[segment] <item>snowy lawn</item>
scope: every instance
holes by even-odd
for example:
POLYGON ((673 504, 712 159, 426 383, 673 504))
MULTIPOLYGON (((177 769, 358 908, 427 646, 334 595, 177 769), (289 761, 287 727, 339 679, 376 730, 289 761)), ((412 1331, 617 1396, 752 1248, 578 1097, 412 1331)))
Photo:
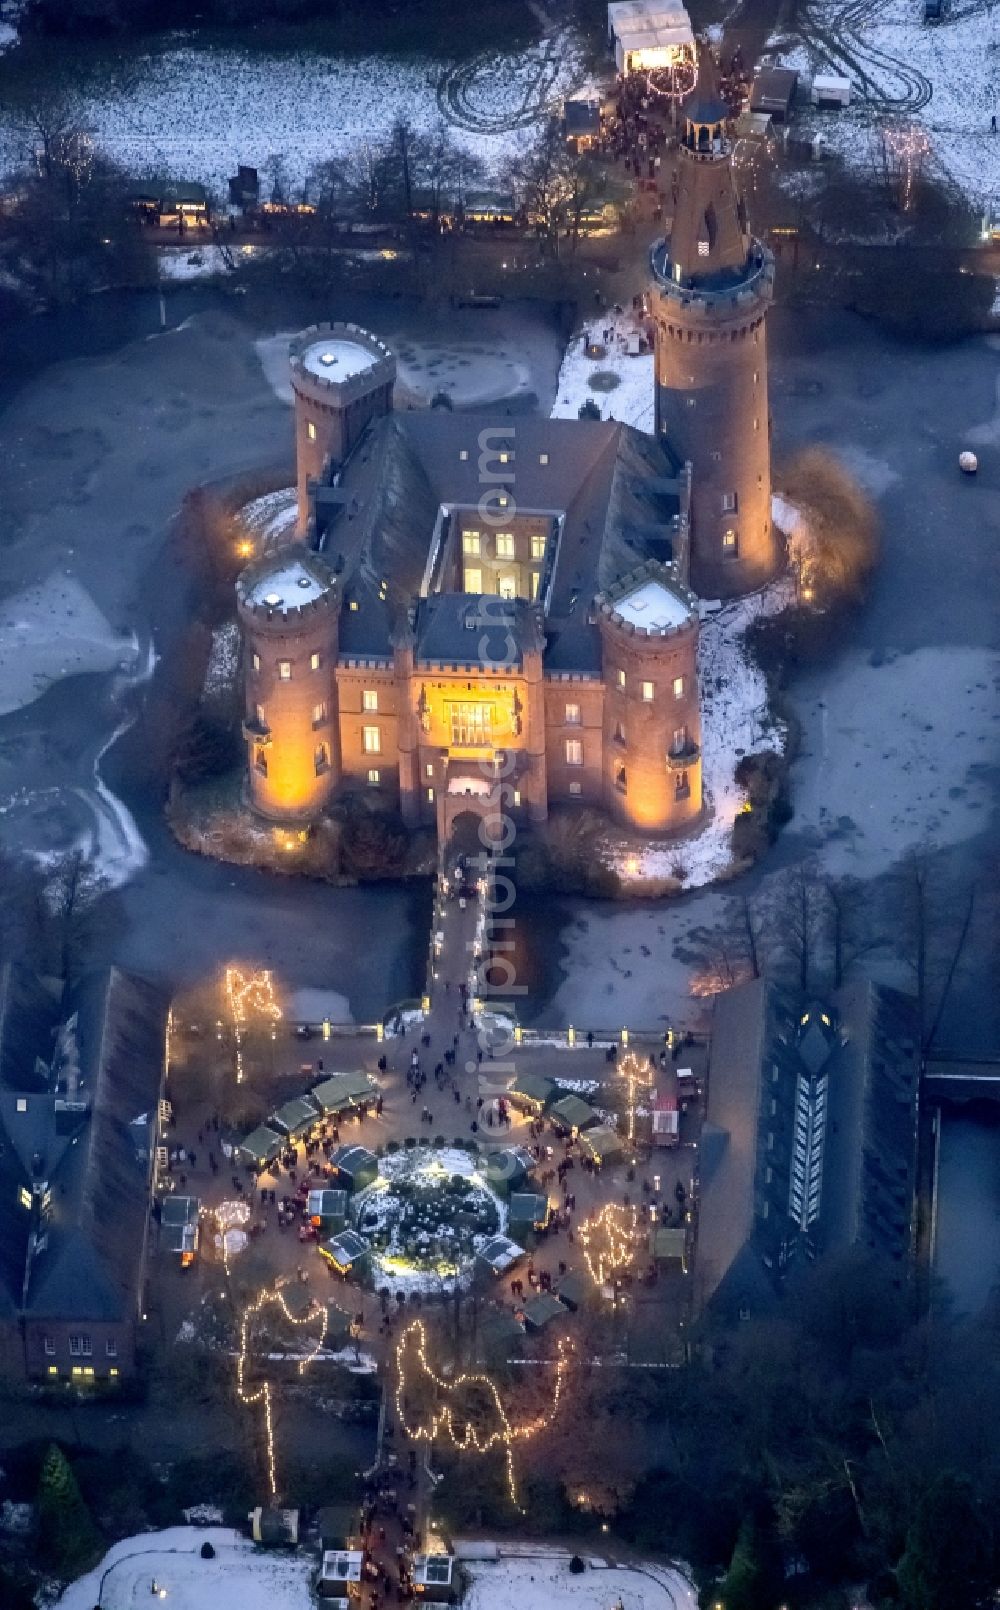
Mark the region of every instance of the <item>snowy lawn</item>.
POLYGON ((929 139, 928 171, 956 185, 977 206, 994 202, 1000 190, 1000 136, 991 132, 990 116, 1000 111, 997 95, 1000 26, 985 7, 950 5, 938 26, 924 25, 919 0, 888 0, 883 4, 858 5, 855 0, 819 0, 801 10, 797 33, 771 36, 767 57, 809 75, 817 71, 850 76, 855 104, 842 111, 805 111, 796 117, 797 133, 822 131, 834 151, 867 176, 881 165, 877 117, 920 126, 929 139))
MULTIPOLYGON (((565 33, 513 56, 488 54, 450 70, 439 60, 405 61, 374 55, 350 59, 312 54, 266 56, 230 50, 203 51, 181 48, 141 59, 129 88, 82 99, 77 113, 98 147, 133 172, 205 183, 219 197, 225 196, 227 180, 241 162, 265 171, 269 157, 283 156, 287 183, 299 191, 320 163, 364 150, 385 139, 398 119, 407 119, 417 131, 432 131, 442 120, 452 126, 457 142, 494 169, 533 141, 543 117, 585 79, 573 37, 565 33)), ((0 113, 0 170, 17 165, 23 154, 24 138, 0 113)))
POLYGON ((153 1579, 166 1591, 165 1606, 170 1610, 262 1610, 313 1610, 309 1584, 316 1562, 295 1555, 258 1552, 250 1542, 231 1529, 215 1527, 176 1527, 157 1532, 136 1535, 113 1546, 97 1568, 68 1587, 58 1602, 58 1610, 94 1610, 103 1576, 102 1610, 135 1610, 135 1606, 159 1603, 150 1596, 153 1579), (201 1559, 200 1548, 207 1539, 216 1551, 214 1559, 201 1559))
POLYGON ((505 1542, 499 1562, 467 1561, 464 1566, 473 1580, 464 1602, 464 1610, 508 1610, 515 1605, 521 1610, 611 1610, 620 1605, 623 1610, 696 1610, 697 1599, 691 1584, 676 1570, 655 1563, 632 1566, 609 1566, 591 1560, 583 1573, 576 1575, 569 1572, 570 1554, 547 1550, 529 1554, 513 1554, 505 1542))

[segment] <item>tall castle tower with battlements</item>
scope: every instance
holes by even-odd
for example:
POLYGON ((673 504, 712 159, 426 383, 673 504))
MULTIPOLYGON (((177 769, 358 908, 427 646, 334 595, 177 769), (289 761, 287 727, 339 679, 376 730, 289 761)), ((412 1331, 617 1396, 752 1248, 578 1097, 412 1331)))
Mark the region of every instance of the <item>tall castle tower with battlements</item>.
POLYGON ((674 178, 673 223, 670 238, 656 243, 650 256, 654 280, 656 429, 678 457, 693 464, 689 583, 698 596, 730 598, 752 591, 773 578, 781 564, 780 542, 771 517, 770 438, 765 317, 773 295, 774 269, 772 254, 749 234, 744 204, 735 187, 728 127, 729 111, 718 91, 708 52, 702 56, 698 85, 683 106, 685 122, 674 178))

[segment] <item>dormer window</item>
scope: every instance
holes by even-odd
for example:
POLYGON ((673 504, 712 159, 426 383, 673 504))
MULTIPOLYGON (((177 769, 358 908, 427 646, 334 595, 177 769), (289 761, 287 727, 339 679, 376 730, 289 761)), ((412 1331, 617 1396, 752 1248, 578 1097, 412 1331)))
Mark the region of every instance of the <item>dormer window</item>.
POLYGON ((464 449, 460 449, 459 454, 460 461, 464 462, 468 460, 469 456, 468 450, 463 448, 464 449))

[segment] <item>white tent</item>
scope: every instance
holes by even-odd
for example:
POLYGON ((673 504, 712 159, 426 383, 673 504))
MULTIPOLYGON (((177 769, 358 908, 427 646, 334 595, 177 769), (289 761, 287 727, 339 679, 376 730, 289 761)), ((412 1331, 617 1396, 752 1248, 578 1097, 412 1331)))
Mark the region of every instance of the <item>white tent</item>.
POLYGON ((693 30, 686 10, 679 0, 614 0, 608 7, 608 33, 614 49, 617 71, 625 76, 633 71, 663 68, 694 52, 693 30))

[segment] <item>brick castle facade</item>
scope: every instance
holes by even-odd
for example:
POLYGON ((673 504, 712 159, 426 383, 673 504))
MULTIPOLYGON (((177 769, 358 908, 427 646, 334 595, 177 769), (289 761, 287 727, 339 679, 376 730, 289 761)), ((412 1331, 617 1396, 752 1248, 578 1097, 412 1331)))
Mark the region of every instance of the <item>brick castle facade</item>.
POLYGON ((619 423, 442 411, 394 413, 395 360, 388 347, 353 325, 318 326, 302 333, 291 349, 298 478, 298 540, 253 562, 238 580, 238 611, 244 639, 248 797, 256 813, 279 824, 308 824, 344 789, 367 791, 397 805, 411 827, 435 825, 443 841, 462 812, 482 814, 499 778, 506 810, 539 823, 553 806, 590 805, 637 833, 667 834, 688 828, 702 813, 701 723, 698 684, 699 597, 733 597, 769 581, 782 561, 771 523, 765 320, 773 277, 770 257, 749 235, 732 178, 724 111, 709 80, 692 97, 679 153, 672 236, 653 248, 656 432, 652 438, 619 423))

